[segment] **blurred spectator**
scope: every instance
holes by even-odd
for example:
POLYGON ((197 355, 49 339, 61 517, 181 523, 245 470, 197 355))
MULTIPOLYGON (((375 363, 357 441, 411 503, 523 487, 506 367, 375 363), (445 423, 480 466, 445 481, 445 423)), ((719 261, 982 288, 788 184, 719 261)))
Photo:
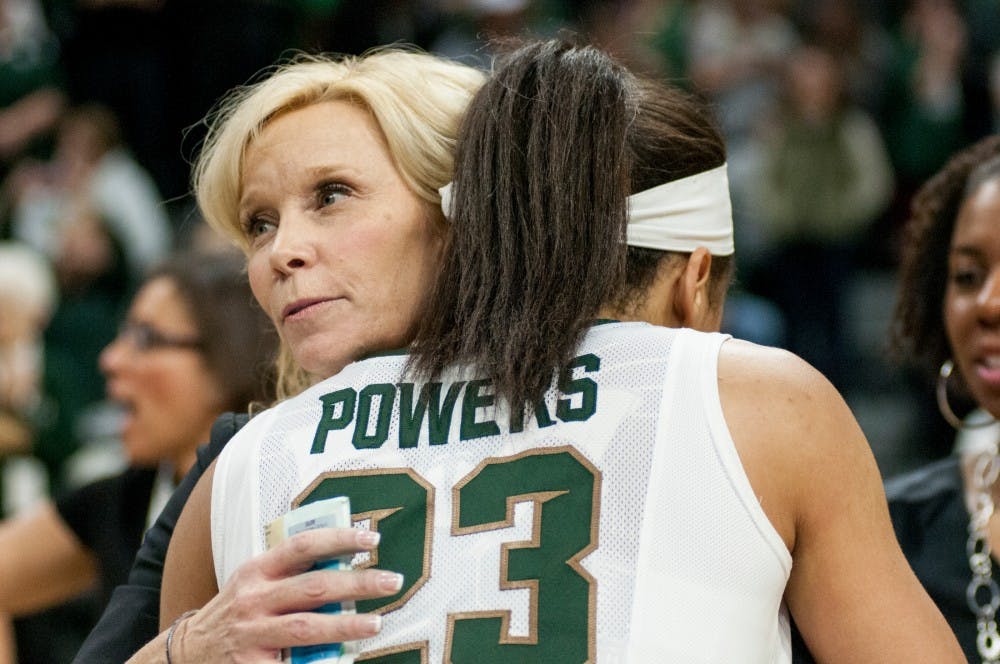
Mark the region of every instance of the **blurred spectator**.
MULTIPOLYGON (((125 471, 61 495, 0 524, 0 635, 8 615, 23 616, 63 602, 90 588, 99 588, 100 604, 106 602, 115 586, 124 581, 147 526, 154 520, 176 484, 194 462, 197 445, 207 441, 214 420, 225 411, 246 413, 253 403, 266 404, 273 398, 273 367, 277 349, 275 332, 263 311, 254 302, 245 276, 243 255, 231 248, 227 253, 180 254, 155 269, 135 297, 119 336, 101 353, 100 366, 107 379, 107 396, 121 406, 120 438, 130 465, 125 471)), ((70 641, 75 625, 32 625, 32 631, 22 628, 18 640, 22 662, 68 662, 80 641, 70 642, 67 652, 56 645, 60 639, 70 641)), ((4 656, 0 644, 0 664, 16 661, 4 656)))
POLYGON ((121 123, 124 142, 132 148, 140 163, 153 175, 158 187, 171 195, 179 193, 175 187, 184 185, 183 177, 175 175, 174 161, 177 161, 179 136, 171 136, 167 87, 170 83, 166 42, 171 33, 166 22, 167 0, 46 0, 50 23, 62 46, 62 63, 66 76, 66 88, 74 104, 98 103, 112 110, 121 123))
POLYGON ((759 261, 761 250, 759 220, 748 199, 749 182, 759 161, 755 153, 754 137, 764 120, 775 113, 780 92, 782 66, 800 40, 797 30, 776 0, 704 0, 695 4, 689 29, 688 54, 689 72, 694 88, 713 102, 714 110, 727 142, 727 158, 736 232, 736 243, 740 247, 737 273, 750 269, 759 261))
POLYGON ((774 110, 779 93, 781 67, 799 40, 797 30, 787 16, 780 11, 775 0, 705 0, 697 4, 691 19, 688 59, 691 77, 696 88, 716 102, 717 113, 728 144, 731 180, 744 174, 742 168, 734 175, 734 166, 760 122, 774 110))
POLYGON ((653 12, 645 26, 646 30, 652 30, 649 44, 652 51, 659 56, 661 75, 668 80, 685 87, 690 87, 690 72, 688 46, 691 17, 693 3, 688 0, 673 0, 669 2, 654 2, 646 1, 639 3, 653 12))
MULTIPOLYGON (((23 244, 14 242, 0 242, 0 469, 3 457, 10 454, 30 451, 34 429, 43 407, 42 379, 43 357, 42 335, 56 305, 56 291, 55 280, 50 266, 44 257, 23 244)), ((0 472, 0 487, 4 481, 0 472)), ((6 511, 0 505, 0 515, 6 511)))
POLYGON ((171 240, 168 223, 156 189, 149 177, 122 146, 113 114, 95 105, 73 108, 60 123, 54 157, 46 163, 22 164, 6 184, 13 202, 12 234, 48 256, 55 267, 61 296, 59 305, 46 332, 46 387, 57 406, 54 425, 36 440, 35 454, 46 463, 56 489, 63 483, 63 462, 89 436, 84 412, 102 397, 104 383, 97 369, 97 354, 115 335, 115 326, 125 302, 146 268, 169 251, 171 240))
MULTIPOLYGON (((36 434, 43 425, 48 404, 43 391, 43 331, 55 307, 57 294, 54 275, 47 260, 29 247, 17 242, 0 242, 0 498, 0 516, 12 514, 43 497, 46 488, 41 477, 26 475, 22 470, 33 467, 27 464, 36 434)), ((12 661, 13 636, 7 624, 0 622, 0 662, 12 661)))
POLYGON ((688 0, 605 0, 584 3, 580 16, 580 28, 588 37, 588 41, 600 46, 628 65, 630 69, 651 76, 658 76, 687 87, 687 67, 688 29, 693 4, 688 0))
MULTIPOLYGON (((188 191, 189 164, 184 160, 201 137, 197 124, 222 92, 251 78, 259 70, 276 60, 283 51, 296 47, 337 48, 337 35, 329 35, 323 44, 308 44, 302 40, 322 29, 322 19, 338 6, 373 4, 343 0, 199 0, 195 2, 160 0, 45 0, 51 26, 61 42, 68 91, 74 103, 99 103, 111 109, 121 121, 123 137, 140 165, 150 173, 170 207, 172 217, 174 200, 183 203, 188 191), (314 19, 321 22, 317 27, 306 22, 314 19)), ((346 30, 365 31, 348 24, 346 30)), ((374 46, 377 42, 368 41, 364 47, 374 46)))
POLYGON ((911 0, 900 20, 895 37, 895 56, 885 92, 885 103, 881 124, 897 178, 896 199, 893 211, 889 218, 889 228, 879 230, 875 241, 889 242, 887 247, 872 247, 877 253, 874 259, 895 264, 899 229, 908 212, 910 200, 917 187, 939 169, 948 156, 968 143, 970 138, 966 130, 967 101, 963 83, 963 68, 967 52, 968 30, 965 20, 954 0, 911 0))
POLYGON ((760 292, 777 303, 785 316, 787 347, 813 364, 841 389, 847 388, 849 357, 842 331, 848 323, 844 314, 844 297, 854 274, 854 252, 864 231, 887 205, 892 193, 892 172, 880 133, 873 119, 845 95, 843 72, 834 54, 815 46, 800 47, 788 60, 784 107, 762 138, 762 162, 755 179, 754 198, 770 248, 770 259, 760 262, 755 282, 760 292))
POLYGON ((35 0, 0 0, 0 181, 4 178, 14 163, 29 150, 37 148, 49 129, 53 127, 64 103, 64 96, 60 89, 59 54, 57 42, 46 26, 40 7, 35 0))
POLYGON ((801 18, 803 29, 809 40, 837 56, 844 74, 846 92, 850 98, 873 116, 877 116, 884 102, 885 87, 894 53, 892 40, 888 32, 870 13, 873 9, 859 0, 817 0, 803 3, 801 18))
POLYGON ((95 105, 85 105, 70 110, 61 121, 53 160, 42 166, 28 167, 14 179, 12 195, 16 202, 12 218, 13 235, 50 256, 57 268, 63 288, 76 290, 109 270, 116 250, 120 249, 129 277, 138 280, 147 267, 162 258, 171 246, 170 228, 159 193, 149 175, 134 160, 123 144, 117 119, 108 109, 95 105))

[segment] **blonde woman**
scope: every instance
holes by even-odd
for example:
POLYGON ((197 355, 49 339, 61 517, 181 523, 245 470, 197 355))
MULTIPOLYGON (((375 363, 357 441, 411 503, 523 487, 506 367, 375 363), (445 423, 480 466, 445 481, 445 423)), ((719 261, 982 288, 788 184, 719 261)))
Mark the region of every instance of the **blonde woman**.
MULTIPOLYGON (((279 397, 293 396, 360 353, 407 341, 423 299, 420 288, 434 268, 433 252, 444 243, 446 227, 437 190, 451 179, 454 146, 464 108, 484 77, 476 69, 415 51, 383 50, 358 58, 301 57, 277 68, 256 84, 235 91, 212 117, 205 149, 193 176, 199 204, 208 222, 248 253, 248 273, 269 269, 257 241, 275 221, 271 186, 283 196, 279 216, 301 219, 309 235, 326 239, 325 259, 340 265, 335 279, 282 281, 283 299, 264 305, 282 337, 277 379, 279 397), (325 319, 318 334, 309 319, 320 311, 325 319)), ((274 550, 242 567, 240 578, 224 587, 214 602, 174 632, 174 661, 246 661, 297 643, 361 638, 374 628, 369 616, 327 616, 302 612, 324 597, 371 597, 394 593, 398 575, 374 570, 339 576, 299 576, 315 559, 340 552, 372 549, 377 541, 364 531, 318 532, 274 550)), ((157 634, 162 564, 175 522, 197 477, 245 419, 227 421, 220 428, 147 537, 127 585, 121 587, 75 662, 121 662, 154 637, 132 662, 165 662, 168 633, 157 634)), ((292 266, 301 259, 289 256, 292 266)))

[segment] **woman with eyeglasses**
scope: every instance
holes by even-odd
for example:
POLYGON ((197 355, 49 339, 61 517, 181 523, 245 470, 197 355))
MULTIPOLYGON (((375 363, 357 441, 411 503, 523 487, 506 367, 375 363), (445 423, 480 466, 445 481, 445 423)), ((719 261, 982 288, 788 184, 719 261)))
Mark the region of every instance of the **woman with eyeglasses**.
MULTIPOLYGON (((273 396, 273 369, 277 343, 275 331, 252 298, 238 254, 179 254, 152 272, 134 299, 118 336, 100 355, 100 367, 107 379, 107 395, 123 409, 121 437, 129 465, 121 474, 92 483, 0 525, 0 615, 16 617, 59 604, 91 588, 98 588, 105 602, 116 585, 124 582, 145 530, 157 516, 176 483, 194 463, 197 446, 209 440, 212 424, 223 412, 246 412, 254 403, 269 403, 273 396)), ((10 650, 0 653, 0 663, 17 661, 10 650)))

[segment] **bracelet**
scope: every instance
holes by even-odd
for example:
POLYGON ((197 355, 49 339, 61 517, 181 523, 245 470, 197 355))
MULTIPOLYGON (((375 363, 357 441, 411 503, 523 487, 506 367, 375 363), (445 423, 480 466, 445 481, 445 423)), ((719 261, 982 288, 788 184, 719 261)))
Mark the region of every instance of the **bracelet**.
POLYGON ((184 612, 177 618, 175 620, 168 629, 165 645, 166 664, 173 664, 171 656, 171 648, 174 635, 177 628, 181 622, 197 613, 197 609, 184 612))

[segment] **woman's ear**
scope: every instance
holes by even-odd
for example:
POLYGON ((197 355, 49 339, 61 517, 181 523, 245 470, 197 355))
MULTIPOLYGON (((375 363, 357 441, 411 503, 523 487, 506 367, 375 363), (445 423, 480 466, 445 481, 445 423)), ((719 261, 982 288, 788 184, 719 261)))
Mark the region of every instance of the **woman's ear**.
POLYGON ((673 302, 674 314, 682 326, 705 331, 716 331, 720 323, 721 307, 714 307, 710 297, 712 256, 706 248, 698 247, 688 258, 676 282, 673 302))

